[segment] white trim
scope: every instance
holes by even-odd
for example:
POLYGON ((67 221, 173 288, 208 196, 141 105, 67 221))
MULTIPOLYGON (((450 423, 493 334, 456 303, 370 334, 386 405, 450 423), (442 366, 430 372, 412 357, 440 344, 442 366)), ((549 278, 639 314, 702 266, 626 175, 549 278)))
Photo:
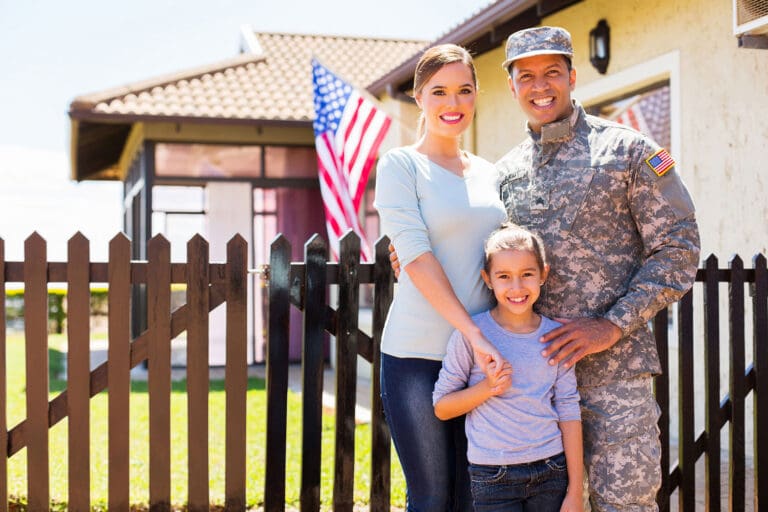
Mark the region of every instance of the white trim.
POLYGON ((129 191, 126 192, 124 197, 123 204, 123 214, 131 205, 133 200, 140 192, 145 186, 144 178, 140 178, 140 179, 136 181, 129 191))
POLYGON ((244 24, 240 26, 241 49, 243 53, 250 53, 258 56, 264 54, 263 49, 259 43, 253 28, 250 24, 244 24))
POLYGON ((682 161, 681 138, 681 129, 680 56, 679 51, 675 50, 634 66, 581 86, 577 86, 573 94, 586 106, 608 100, 664 79, 669 80, 670 92, 670 142, 672 146, 668 149, 678 163, 678 169, 685 169, 682 161))

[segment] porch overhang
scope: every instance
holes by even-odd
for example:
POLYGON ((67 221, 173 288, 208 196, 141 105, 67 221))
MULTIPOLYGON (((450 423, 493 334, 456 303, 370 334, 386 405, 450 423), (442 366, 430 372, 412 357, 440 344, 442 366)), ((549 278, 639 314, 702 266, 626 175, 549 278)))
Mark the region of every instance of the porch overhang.
POLYGON ((150 125, 175 124, 179 129, 182 125, 213 126, 224 128, 252 127, 256 130, 268 127, 301 128, 312 130, 312 121, 306 120, 225 119, 221 118, 143 115, 120 115, 91 112, 92 107, 86 107, 81 110, 73 103, 69 113, 70 119, 70 133, 71 179, 78 181, 89 180, 123 180, 124 174, 121 164, 129 145, 129 138, 138 125, 150 125))
MULTIPOLYGON (((430 46, 447 43, 457 44, 466 47, 475 57, 503 45, 510 34, 518 30, 538 25, 544 17, 583 0, 501 0, 490 5, 432 42, 430 46)), ((379 97, 385 93, 391 97, 404 100, 412 101, 406 93, 412 88, 414 71, 421 54, 417 54, 371 84, 367 89, 373 95, 379 97)))

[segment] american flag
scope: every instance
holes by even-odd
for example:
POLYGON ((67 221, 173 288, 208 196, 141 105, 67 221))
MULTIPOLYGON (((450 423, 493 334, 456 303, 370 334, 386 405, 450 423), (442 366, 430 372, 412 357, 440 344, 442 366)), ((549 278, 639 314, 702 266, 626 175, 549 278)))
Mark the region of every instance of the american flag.
POLYGON ((662 176, 671 168, 675 165, 675 162, 665 149, 660 149, 653 155, 646 160, 646 161, 651 168, 658 176, 662 176))
POLYGON ((647 135, 652 136, 651 131, 646 121, 639 103, 643 96, 636 96, 632 102, 617 116, 615 120, 620 123, 633 128, 647 135))
POLYGON ((660 87, 634 97, 628 100, 611 118, 616 121, 631 127, 647 135, 657 142, 660 146, 670 148, 670 92, 668 84, 660 87))
POLYGON ((335 257, 339 255, 339 240, 350 228, 361 238, 361 251, 364 261, 372 261, 371 250, 361 226, 358 214, 368 178, 376 157, 377 152, 391 122, 390 118, 348 84, 317 61, 312 59, 315 120, 313 126, 318 157, 320 186, 325 208, 329 244, 335 257))

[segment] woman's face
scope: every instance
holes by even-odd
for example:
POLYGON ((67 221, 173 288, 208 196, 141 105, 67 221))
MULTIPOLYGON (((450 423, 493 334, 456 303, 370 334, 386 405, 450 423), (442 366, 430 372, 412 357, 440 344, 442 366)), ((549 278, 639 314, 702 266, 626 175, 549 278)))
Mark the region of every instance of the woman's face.
POLYGON ((415 98, 425 117, 425 130, 428 135, 435 135, 445 137, 458 137, 470 124, 474 117, 476 90, 472 72, 468 66, 461 62, 454 62, 444 66, 433 75, 424 85, 420 92, 416 93, 415 98))

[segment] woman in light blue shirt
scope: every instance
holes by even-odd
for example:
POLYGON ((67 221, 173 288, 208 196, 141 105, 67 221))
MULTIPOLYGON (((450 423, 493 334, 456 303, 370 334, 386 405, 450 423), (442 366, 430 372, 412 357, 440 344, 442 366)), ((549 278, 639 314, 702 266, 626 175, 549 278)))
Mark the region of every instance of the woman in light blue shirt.
POLYGON ((392 436, 406 479, 409 510, 430 511, 471 510, 463 417, 443 423, 435 417, 432 405, 432 393, 451 332, 457 328, 471 344, 479 362, 496 362, 499 369, 504 362, 497 350, 485 338, 470 316, 489 308, 491 297, 479 275, 484 262, 483 242, 507 217, 498 192, 499 176, 493 164, 460 149, 460 137, 473 120, 477 85, 475 69, 469 52, 455 45, 440 45, 426 50, 415 69, 414 96, 422 112, 418 141, 412 146, 393 149, 381 157, 377 169, 375 205, 380 215, 383 233, 389 236, 399 256, 401 271, 397 291, 383 332, 381 382, 383 405, 392 436))

